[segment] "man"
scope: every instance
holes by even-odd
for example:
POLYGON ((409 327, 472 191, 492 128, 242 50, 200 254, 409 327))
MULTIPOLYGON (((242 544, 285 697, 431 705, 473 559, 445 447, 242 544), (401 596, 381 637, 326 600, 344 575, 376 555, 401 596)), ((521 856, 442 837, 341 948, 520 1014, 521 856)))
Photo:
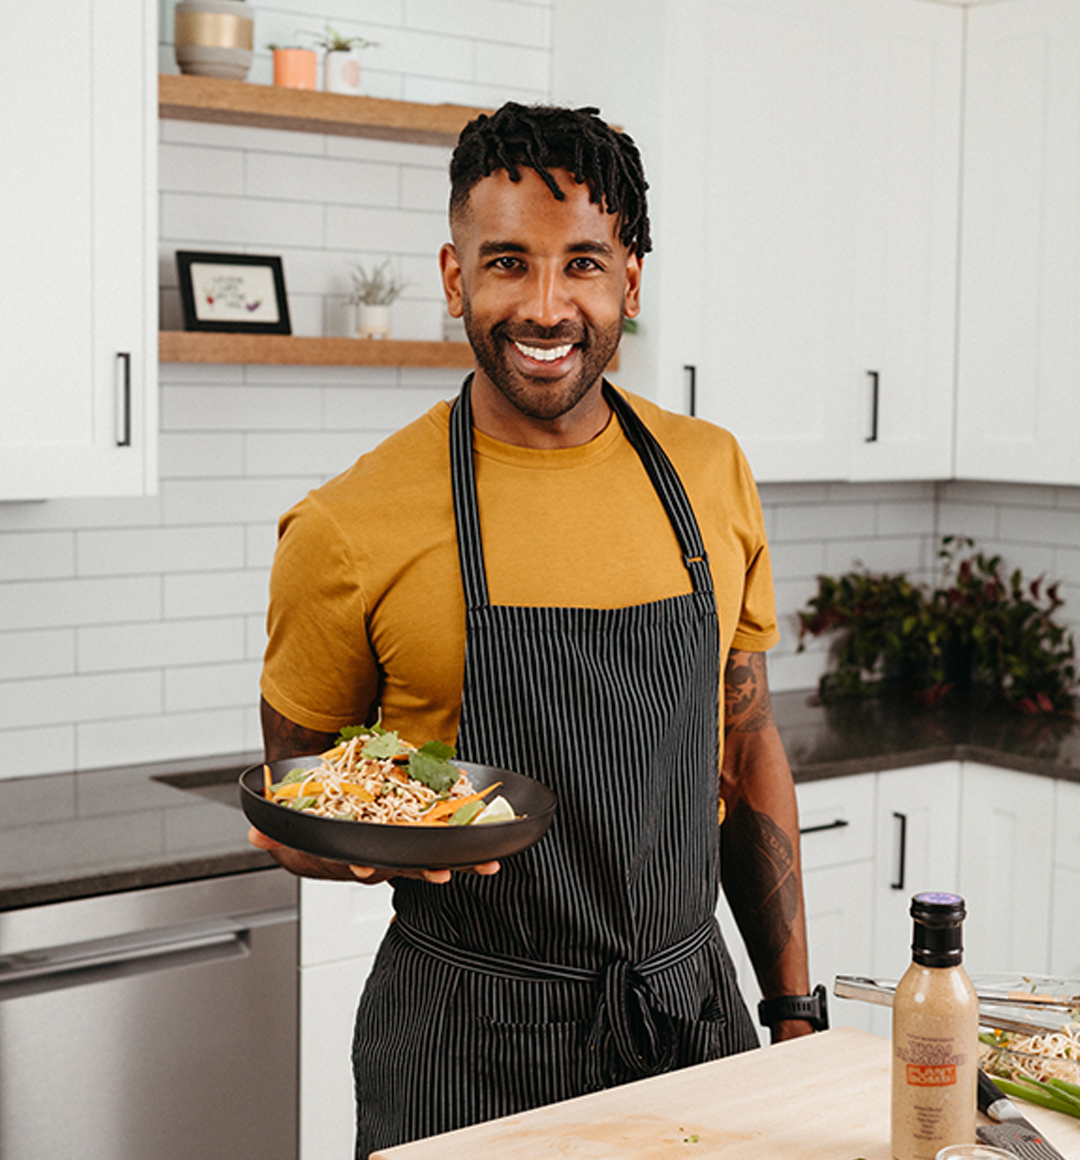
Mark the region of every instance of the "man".
POLYGON ((451 161, 450 243, 439 256, 449 311, 464 320, 477 365, 454 405, 440 404, 285 514, 273 574, 262 708, 267 760, 326 749, 342 726, 376 719, 417 744, 434 737, 455 744, 460 758, 521 771, 554 787, 560 808, 546 838, 518 856, 460 873, 422 868, 400 873, 326 863, 252 835, 297 874, 393 882, 396 914, 361 1000, 354 1041, 359 1157, 375 1149, 754 1046, 758 1043, 713 916, 720 876, 767 998, 778 1000, 765 1014, 775 1039, 811 1031, 795 998, 808 992, 796 806, 791 774, 771 715, 763 653, 777 639, 768 553, 756 491, 741 453, 728 433, 616 391, 602 380, 627 318, 638 314, 643 257, 650 247, 644 176, 635 144, 586 111, 508 106, 467 126, 451 161))

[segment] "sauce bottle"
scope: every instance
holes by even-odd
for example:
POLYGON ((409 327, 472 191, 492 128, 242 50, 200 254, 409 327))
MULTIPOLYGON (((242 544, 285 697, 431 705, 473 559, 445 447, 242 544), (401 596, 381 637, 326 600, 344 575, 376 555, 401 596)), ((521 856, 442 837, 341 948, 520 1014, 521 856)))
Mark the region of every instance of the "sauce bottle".
POLYGON ((894 1160, 932 1160, 945 1145, 974 1143, 977 1081, 978 1000, 962 964, 962 925, 966 912, 964 900, 955 894, 923 893, 913 897, 910 912, 913 922, 912 962, 896 988, 893 1004, 892 1047, 891 1149, 894 1160))

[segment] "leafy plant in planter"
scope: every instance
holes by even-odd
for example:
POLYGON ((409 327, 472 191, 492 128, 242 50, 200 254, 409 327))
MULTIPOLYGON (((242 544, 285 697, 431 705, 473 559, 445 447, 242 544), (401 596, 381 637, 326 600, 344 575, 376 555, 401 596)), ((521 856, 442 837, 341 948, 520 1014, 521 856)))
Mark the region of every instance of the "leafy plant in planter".
POLYGON ((390 271, 390 259, 388 259, 369 273, 362 265, 357 264, 352 272, 353 290, 348 300, 353 305, 389 306, 401 295, 407 284, 390 271))
POLYGON ((1026 584, 1019 569, 1004 577, 1000 557, 976 552, 957 558, 975 547, 969 538, 948 536, 942 539, 943 572, 939 585, 931 590, 912 583, 903 575, 850 572, 838 578, 818 576, 818 591, 799 615, 799 650, 805 649, 806 638, 837 633, 832 646, 834 668, 819 680, 819 693, 823 700, 890 692, 927 708, 960 694, 1003 703, 1030 714, 1071 712, 1077 681, 1074 638, 1054 617, 1062 602, 1057 584, 1044 585, 1042 576, 1026 584))

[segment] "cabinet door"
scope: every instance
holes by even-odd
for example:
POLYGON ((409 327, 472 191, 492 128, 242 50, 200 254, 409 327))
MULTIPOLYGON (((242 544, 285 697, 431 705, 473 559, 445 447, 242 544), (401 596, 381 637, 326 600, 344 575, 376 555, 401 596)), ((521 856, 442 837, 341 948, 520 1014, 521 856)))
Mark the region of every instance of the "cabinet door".
MULTIPOLYGON (((72 0, 62 6, 63 36, 52 38, 48 68, 35 51, 9 51, 0 74, 0 120, 3 124, 4 162, 0 169, 0 302, 0 385, 5 419, 0 431, 0 499, 43 498, 64 495, 138 494, 152 490, 156 467, 156 210, 156 23, 154 6, 111 0, 72 0)), ((42 9, 30 0, 7 0, 0 9, 0 37, 6 45, 31 45, 40 40, 42 9)))
POLYGON ((1080 6, 1073 0, 1014 0, 969 9, 965 144, 956 474, 962 478, 1079 484, 1080 394, 1077 390, 1080 288, 1080 6))
POLYGON ((830 1024, 870 1029, 873 1009, 862 1003, 837 999, 831 995, 837 974, 864 975, 872 972, 874 818, 876 794, 876 774, 867 774, 800 784, 797 788, 799 802, 804 893, 806 910, 811 986, 823 982, 830 995, 830 1024))
POLYGON ((737 434, 760 481, 850 478, 934 478, 951 473, 962 14, 958 10, 906 0, 775 0, 759 3, 710 2, 702 25, 709 56, 703 96, 695 94, 703 142, 703 179, 696 215, 686 206, 700 233, 698 273, 689 290, 703 299, 706 331, 697 364, 698 413, 737 434))
POLYGON ((1048 778, 965 762, 962 771, 962 821, 960 843, 960 891, 967 903, 965 964, 971 974, 1008 972, 1045 973, 1048 967, 1050 936, 1054 782, 1048 778))
POLYGON ((1074 979, 1080 978, 1080 784, 1059 781, 1056 785, 1054 859, 1052 891, 1050 973, 1074 979))
POLYGON ((904 0, 859 0, 858 59, 852 66, 859 70, 858 120, 853 175, 855 186, 854 359, 845 369, 846 390, 836 401, 858 417, 850 451, 850 479, 938 479, 952 475, 963 25, 959 9, 904 0))
POLYGON ((879 773, 876 829, 874 971, 883 978, 898 979, 910 964, 912 922, 909 914, 912 895, 924 891, 957 891, 959 887, 958 845, 960 828, 960 763, 947 762, 879 773))

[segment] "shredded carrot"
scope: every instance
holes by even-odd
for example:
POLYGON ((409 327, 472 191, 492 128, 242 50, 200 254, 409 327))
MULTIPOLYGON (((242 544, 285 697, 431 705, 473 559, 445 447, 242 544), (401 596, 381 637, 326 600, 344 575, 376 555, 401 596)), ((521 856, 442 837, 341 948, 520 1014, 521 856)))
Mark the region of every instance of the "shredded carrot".
POLYGON ((272 798, 272 777, 270 768, 268 764, 264 764, 263 768, 264 774, 264 796, 267 798, 272 798))
POLYGON ((481 799, 502 783, 495 782, 479 792, 460 797, 448 799, 438 802, 426 811, 422 824, 429 824, 455 813, 460 807, 481 799))
POLYGON ((374 801, 376 796, 363 787, 354 783, 346 782, 342 782, 340 785, 341 790, 351 795, 356 796, 365 801, 374 801))
POLYGON ((302 796, 313 795, 322 792, 323 787, 321 782, 308 780, 310 781, 297 781, 278 786, 273 792, 274 800, 290 799, 302 796))

